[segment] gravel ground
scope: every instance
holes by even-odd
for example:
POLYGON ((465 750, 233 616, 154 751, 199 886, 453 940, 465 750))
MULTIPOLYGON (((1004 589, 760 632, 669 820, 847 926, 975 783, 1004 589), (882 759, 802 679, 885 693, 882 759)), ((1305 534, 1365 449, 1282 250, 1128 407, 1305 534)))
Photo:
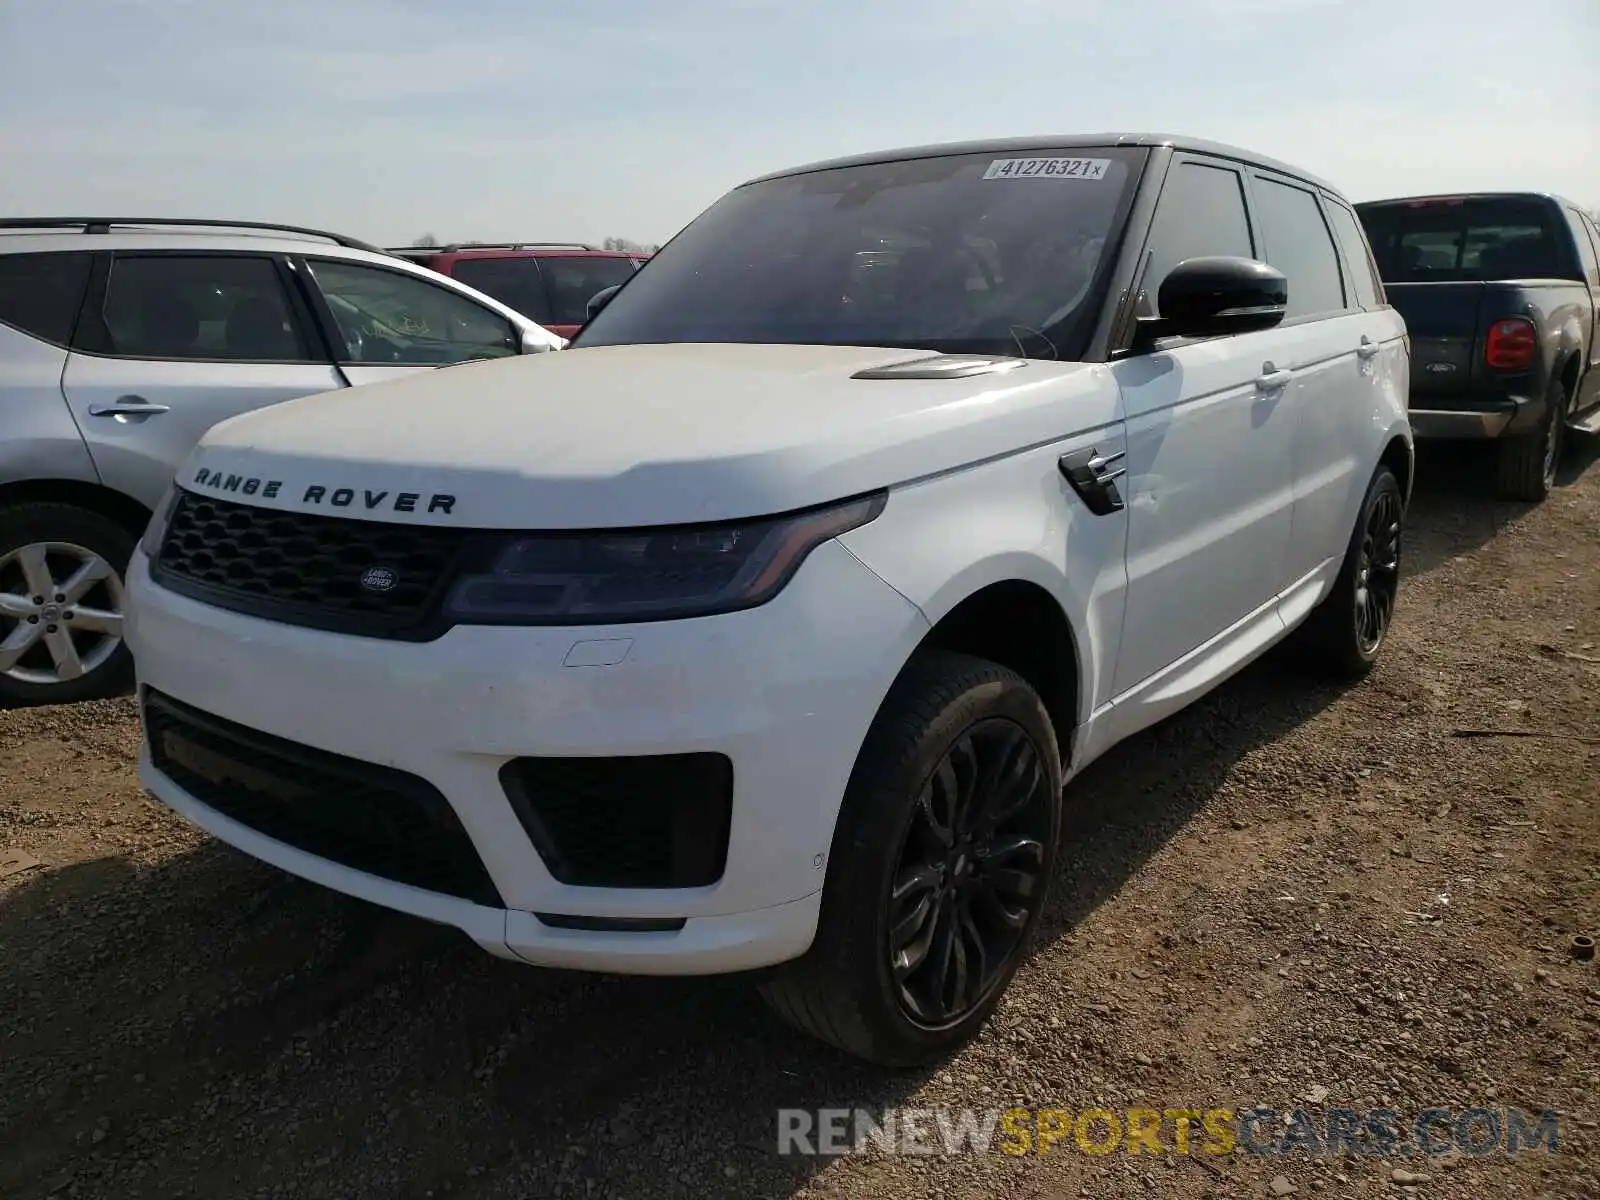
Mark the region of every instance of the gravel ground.
POLYGON ((1427 454, 1411 521, 1400 619, 1379 671, 1346 691, 1308 683, 1279 652, 1173 720, 1117 749, 1070 786, 1069 853, 1035 954, 981 1040, 937 1072, 893 1076, 850 1063, 777 1024, 740 980, 644 981, 535 970, 490 959, 455 934, 306 885, 217 845, 144 797, 135 781, 136 713, 128 701, 0 714, 0 1195, 8 1197, 660 1197, 1192 1197, 1401 1195, 1401 1182, 1423 1197, 1598 1197, 1600 970, 1567 954, 1572 934, 1600 930, 1600 453, 1588 445, 1551 501, 1536 510, 1481 500, 1482 454, 1427 454), (1559 1151, 1444 1159, 1083 1154, 1067 1139, 1046 1155, 778 1157, 776 1109, 857 1106, 1248 1108, 1515 1107, 1560 1112, 1559 1151), (1514 730, 1528 736, 1455 737, 1460 729, 1514 730))

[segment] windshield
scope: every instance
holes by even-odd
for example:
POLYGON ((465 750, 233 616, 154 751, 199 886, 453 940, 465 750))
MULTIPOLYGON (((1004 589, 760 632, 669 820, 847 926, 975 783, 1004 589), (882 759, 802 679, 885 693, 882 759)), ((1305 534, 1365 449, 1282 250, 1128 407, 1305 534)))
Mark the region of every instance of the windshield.
POLYGON ((1565 263, 1545 204, 1513 198, 1447 199, 1381 204, 1358 208, 1383 280, 1390 283, 1483 281, 1576 276, 1570 264, 1565 263))
POLYGON ((638 343, 727 342, 883 346, 1054 359, 1077 358, 1088 338, 1104 279, 1146 151, 1129 147, 944 156, 825 170, 745 185, 726 195, 656 254, 574 341, 577 347, 638 343))

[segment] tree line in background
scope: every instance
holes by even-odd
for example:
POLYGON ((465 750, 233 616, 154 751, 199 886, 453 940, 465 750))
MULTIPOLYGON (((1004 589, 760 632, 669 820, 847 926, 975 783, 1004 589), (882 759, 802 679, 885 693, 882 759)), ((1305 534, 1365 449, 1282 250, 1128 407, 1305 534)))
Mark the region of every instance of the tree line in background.
MULTIPOLYGON (((659 249, 659 245, 651 245, 620 237, 606 237, 602 245, 601 249, 641 253, 652 253, 659 249)), ((413 240, 411 246, 418 248, 433 248, 441 245, 439 239, 431 233, 426 233, 413 240)), ((470 241, 461 244, 471 244, 470 241)))

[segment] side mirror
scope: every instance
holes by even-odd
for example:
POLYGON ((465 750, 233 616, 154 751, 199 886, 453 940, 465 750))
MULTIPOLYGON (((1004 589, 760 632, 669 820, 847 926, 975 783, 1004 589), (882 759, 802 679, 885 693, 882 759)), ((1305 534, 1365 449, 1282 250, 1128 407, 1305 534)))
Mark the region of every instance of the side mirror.
POLYGON ((595 317, 610 301, 620 289, 622 285, 618 284, 603 289, 590 298, 586 307, 586 316, 588 321, 592 321, 595 317))
POLYGON ((1158 294, 1159 317, 1139 319, 1136 342, 1145 347, 1156 339, 1177 336, 1200 337, 1222 336, 1269 329, 1281 323, 1286 313, 1288 286, 1285 275, 1264 262, 1237 257, 1204 257, 1181 261, 1160 283, 1158 294))

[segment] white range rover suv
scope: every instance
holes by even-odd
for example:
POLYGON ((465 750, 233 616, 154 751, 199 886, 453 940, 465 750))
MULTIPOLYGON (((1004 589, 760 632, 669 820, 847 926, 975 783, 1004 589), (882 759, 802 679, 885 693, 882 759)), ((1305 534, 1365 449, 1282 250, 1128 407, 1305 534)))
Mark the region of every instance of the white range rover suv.
POLYGON ((879 153, 786 171, 736 187, 609 296, 564 353, 466 366, 276 406, 214 427, 185 465, 130 567, 131 637, 147 733, 141 778, 160 799, 229 844, 321 884, 460 929, 493 953, 531 963, 619 972, 695 974, 751 970, 778 1011, 809 1032, 880 1064, 916 1064, 950 1052, 981 1025, 1018 967, 1055 870, 1063 781, 1119 740, 1178 710, 1294 631, 1306 655, 1346 675, 1370 669, 1390 628, 1412 467, 1406 330, 1384 298, 1353 210, 1329 185, 1248 152, 1181 138, 1112 135, 985 142, 879 153))

